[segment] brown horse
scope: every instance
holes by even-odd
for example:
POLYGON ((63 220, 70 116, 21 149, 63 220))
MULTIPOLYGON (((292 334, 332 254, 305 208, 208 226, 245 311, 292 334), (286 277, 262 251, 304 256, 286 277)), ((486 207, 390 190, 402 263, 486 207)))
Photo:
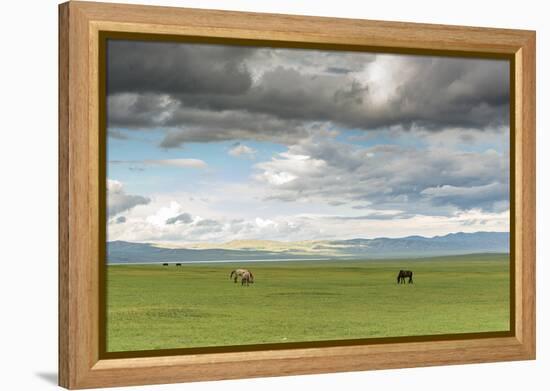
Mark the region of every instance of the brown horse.
POLYGON ((397 278, 397 282, 398 284, 402 283, 405 284, 405 279, 408 278, 408 282, 409 284, 413 283, 413 272, 408 270, 400 270, 398 275, 397 278))

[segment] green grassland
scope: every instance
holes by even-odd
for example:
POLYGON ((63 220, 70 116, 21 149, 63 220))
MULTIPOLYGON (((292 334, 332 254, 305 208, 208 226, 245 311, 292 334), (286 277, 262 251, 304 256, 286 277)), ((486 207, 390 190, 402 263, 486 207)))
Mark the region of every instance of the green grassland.
POLYGON ((235 264, 185 264, 180 267, 156 265, 111 265, 107 267, 107 350, 111 352, 142 350, 287 342, 499 331, 509 330, 509 258, 507 254, 483 254, 432 258, 368 261, 332 261, 266 262, 235 264), (230 271, 237 267, 247 267, 254 273, 255 283, 248 287, 233 283, 229 278, 230 271), (414 284, 397 285, 396 276, 400 268, 414 271, 414 284))

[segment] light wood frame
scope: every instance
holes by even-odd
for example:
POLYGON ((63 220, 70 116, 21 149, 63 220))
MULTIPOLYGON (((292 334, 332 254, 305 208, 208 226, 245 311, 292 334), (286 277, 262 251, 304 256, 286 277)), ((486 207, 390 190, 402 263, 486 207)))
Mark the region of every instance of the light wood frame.
POLYGON ((69 389, 301 374, 500 361, 535 359, 535 335, 535 32, 529 31, 281 15, 82 2, 70 2, 59 5, 59 384, 69 389), (402 53, 446 53, 483 56, 506 55, 513 61, 511 126, 513 130, 513 169, 511 187, 511 211, 513 215, 511 253, 514 258, 513 279, 514 327, 509 336, 468 339, 383 343, 358 345, 145 357, 104 359, 100 357, 100 291, 100 222, 98 210, 103 206, 100 193, 99 173, 101 169, 99 83, 99 36, 102 31, 137 33, 277 42, 291 46, 295 44, 352 47, 402 53))

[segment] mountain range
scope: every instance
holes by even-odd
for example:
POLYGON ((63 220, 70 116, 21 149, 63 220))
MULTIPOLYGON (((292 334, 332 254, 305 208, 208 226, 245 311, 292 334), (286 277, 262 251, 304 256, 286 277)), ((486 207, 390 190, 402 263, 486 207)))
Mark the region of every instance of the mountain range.
POLYGON ((336 240, 322 240, 291 242, 260 240, 240 240, 223 243, 203 243, 194 245, 180 246, 172 244, 140 243, 121 241, 112 241, 107 243, 107 263, 112 264, 133 263, 197 262, 272 260, 354 259, 397 258, 468 254, 475 253, 509 253, 509 232, 484 232, 466 233, 460 232, 434 237, 410 236, 399 238, 387 238, 336 240))

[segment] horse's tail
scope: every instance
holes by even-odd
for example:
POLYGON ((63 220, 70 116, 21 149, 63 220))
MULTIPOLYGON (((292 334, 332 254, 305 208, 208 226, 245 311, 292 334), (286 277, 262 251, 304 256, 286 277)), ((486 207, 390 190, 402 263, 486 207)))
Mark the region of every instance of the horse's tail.
POLYGON ((234 270, 233 270, 230 275, 230 279, 232 279, 234 274, 237 272, 234 270))

